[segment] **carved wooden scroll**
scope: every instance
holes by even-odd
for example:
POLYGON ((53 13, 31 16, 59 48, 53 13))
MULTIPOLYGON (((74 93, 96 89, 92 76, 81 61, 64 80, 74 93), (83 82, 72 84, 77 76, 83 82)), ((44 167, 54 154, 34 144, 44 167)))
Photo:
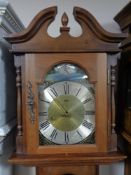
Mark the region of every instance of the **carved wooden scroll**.
POLYGON ((62 17, 62 25, 63 25, 60 29, 61 35, 56 38, 54 38, 48 35, 47 31, 50 24, 55 18, 57 12, 57 8, 55 7, 51 7, 40 12, 33 20, 27 29, 20 33, 6 37, 6 40, 13 44, 12 47, 12 52, 34 53, 61 52, 111 52, 109 51, 114 52, 120 51, 118 45, 121 41, 127 37, 127 33, 119 34, 115 34, 105 31, 91 14, 87 11, 81 8, 77 7, 74 8, 73 14, 75 19, 80 25, 82 29, 82 34, 78 37, 74 37, 70 35, 69 31, 70 27, 67 27, 68 22, 68 18, 65 12, 63 16, 62 17), (63 39, 64 37, 64 41, 63 43, 63 39))
POLYGON ((34 95, 32 89, 32 85, 31 81, 28 81, 27 86, 27 94, 28 92, 27 99, 27 103, 30 116, 30 120, 32 123, 33 125, 35 121, 34 107, 34 95))

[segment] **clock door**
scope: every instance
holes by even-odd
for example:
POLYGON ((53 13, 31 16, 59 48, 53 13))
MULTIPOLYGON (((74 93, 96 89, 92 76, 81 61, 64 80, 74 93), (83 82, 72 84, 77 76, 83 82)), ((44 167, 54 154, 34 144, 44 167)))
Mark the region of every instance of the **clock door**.
POLYGON ((40 145, 51 144, 66 145, 82 143, 94 143, 95 119, 95 97, 93 84, 88 83, 88 77, 79 67, 72 63, 66 63, 62 63, 55 66, 49 71, 45 78, 45 81, 41 83, 38 87, 39 99, 39 108, 38 106, 39 114, 39 121, 40 141, 40 145))
POLYGON ((25 118, 24 118, 26 134, 26 140, 25 138, 26 146, 25 151, 28 153, 48 154, 59 153, 76 153, 84 152, 82 153, 95 152, 103 152, 107 151, 107 122, 108 118, 107 113, 107 83, 106 74, 107 61, 106 54, 98 53, 100 54, 92 53, 86 54, 29 54, 25 55, 25 69, 26 73, 24 79, 27 88, 23 92, 26 97, 25 107, 23 111, 25 118), (32 101, 32 103, 28 102, 32 101))

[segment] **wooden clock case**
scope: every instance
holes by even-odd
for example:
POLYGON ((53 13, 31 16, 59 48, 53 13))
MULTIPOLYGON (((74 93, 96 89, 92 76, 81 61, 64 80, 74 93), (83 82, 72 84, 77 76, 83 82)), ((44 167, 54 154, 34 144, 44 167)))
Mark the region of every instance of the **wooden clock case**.
POLYGON ((125 156, 117 151, 117 135, 115 131, 116 107, 116 101, 115 94, 117 90, 117 63, 121 50, 118 45, 121 41, 127 37, 127 34, 113 34, 108 32, 103 29, 92 15, 87 11, 79 7, 75 7, 73 12, 75 19, 80 25, 82 29, 82 34, 78 37, 74 37, 70 35, 70 29, 68 26, 68 16, 64 13, 62 17, 62 26, 60 29, 60 36, 55 38, 51 37, 47 32, 48 27, 55 18, 57 11, 57 7, 51 7, 40 12, 34 19, 27 29, 20 33, 6 37, 6 40, 12 44, 12 48, 11 50, 14 55, 16 71, 17 77, 16 76, 17 96, 17 127, 16 150, 16 154, 12 156, 9 162, 16 164, 30 165, 38 167, 37 170, 37 174, 51 174, 50 169, 51 166, 56 174, 63 174, 67 173, 76 174, 80 174, 79 169, 75 166, 83 166, 83 174, 97 174, 97 165, 102 164, 106 164, 122 160, 126 158, 125 156), (39 146, 38 127, 38 103, 37 84, 44 80, 45 75, 50 68, 55 65, 63 62, 68 62, 77 64, 89 73, 89 78, 90 82, 94 83, 96 87, 96 144, 92 144, 64 145, 60 146, 56 145, 44 146, 39 146), (64 166, 68 166, 68 171, 64 166))

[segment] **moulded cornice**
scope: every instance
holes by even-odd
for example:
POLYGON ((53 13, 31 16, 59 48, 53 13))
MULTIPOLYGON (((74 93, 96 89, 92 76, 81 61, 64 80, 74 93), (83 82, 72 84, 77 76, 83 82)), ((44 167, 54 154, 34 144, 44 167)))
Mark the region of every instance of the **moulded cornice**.
POLYGON ((81 26, 82 30, 83 31, 81 36, 75 37, 71 36, 69 32, 70 28, 66 26, 62 26, 60 29, 61 35, 56 38, 54 38, 48 35, 47 30, 51 22, 54 20, 57 13, 57 7, 50 7, 40 12, 33 20, 30 24, 29 27, 22 32, 5 37, 8 42, 12 43, 12 51, 15 52, 23 52, 21 53, 30 52, 64 52, 98 52, 116 52, 120 51, 118 44, 127 37, 127 33, 122 33, 116 34, 105 31, 93 16, 88 11, 83 9, 79 7, 74 7, 74 9, 73 13, 76 20, 81 26))
POLYGON ((19 43, 24 42, 28 40, 34 36, 37 32, 41 26, 42 25, 47 21, 48 21, 48 25, 53 21, 57 13, 57 7, 50 7, 48 8, 43 10, 38 13, 31 22, 29 26, 24 30, 23 31, 16 34, 13 34, 9 35, 6 37, 4 38, 7 40, 11 43, 19 43))
POLYGON ((92 14, 88 12, 89 11, 83 9, 79 7, 75 7, 74 10, 74 16, 77 22, 78 21, 82 26, 82 22, 86 22, 85 23, 90 29, 91 27, 92 33, 93 31, 95 35, 101 40, 106 41, 104 42, 109 42, 113 43, 116 42, 116 43, 121 41, 122 40, 126 37, 127 37, 127 34, 123 33, 112 33, 107 31, 103 29, 99 23, 92 14))

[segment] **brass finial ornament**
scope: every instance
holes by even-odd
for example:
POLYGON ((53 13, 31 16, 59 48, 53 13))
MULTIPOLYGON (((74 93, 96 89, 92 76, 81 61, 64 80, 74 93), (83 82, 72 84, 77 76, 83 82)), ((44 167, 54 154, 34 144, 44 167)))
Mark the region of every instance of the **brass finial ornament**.
POLYGON ((69 19, 68 18, 67 14, 64 12, 61 19, 62 25, 61 29, 60 27, 60 32, 67 31, 65 32, 69 32, 70 28, 68 27, 67 27, 69 19))

